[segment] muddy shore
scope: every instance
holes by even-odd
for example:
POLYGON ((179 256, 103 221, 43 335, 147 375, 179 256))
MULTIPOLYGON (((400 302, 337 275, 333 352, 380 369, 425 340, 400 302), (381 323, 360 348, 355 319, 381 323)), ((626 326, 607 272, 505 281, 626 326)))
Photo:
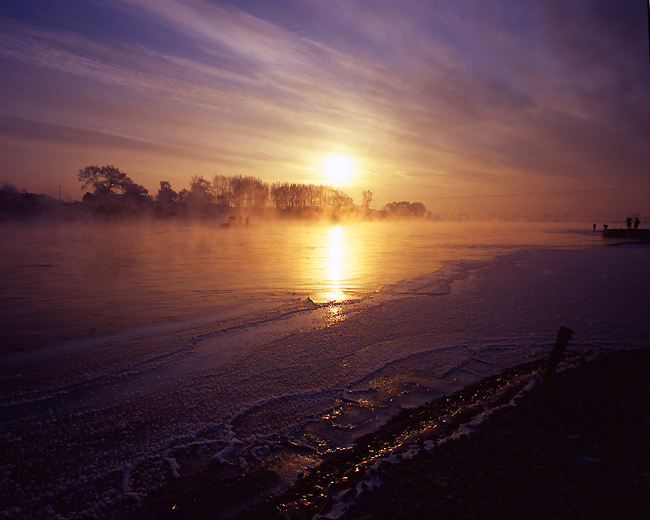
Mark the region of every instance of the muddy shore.
POLYGON ((543 373, 543 363, 521 365, 457 393, 401 414, 378 432, 359 440, 355 448, 320 465, 284 494, 241 513, 237 520, 303 518, 377 519, 460 518, 646 518, 650 507, 650 349, 605 353, 572 353, 549 393, 541 384, 529 384, 543 373), (464 427, 459 435, 460 426, 487 415, 476 427, 464 427), (415 431, 427 431, 414 436, 415 431))

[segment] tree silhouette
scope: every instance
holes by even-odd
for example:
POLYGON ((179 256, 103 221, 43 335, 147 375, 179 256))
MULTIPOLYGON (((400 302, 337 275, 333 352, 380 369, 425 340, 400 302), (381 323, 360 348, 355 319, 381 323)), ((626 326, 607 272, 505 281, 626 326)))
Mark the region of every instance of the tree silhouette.
POLYGON ((292 184, 276 182, 270 187, 270 197, 273 206, 279 209, 284 209, 303 208, 307 206, 325 208, 332 208, 336 210, 352 210, 354 206, 353 199, 341 190, 328 186, 318 185, 320 186, 291 183, 292 184))
POLYGON ((232 204, 233 197, 231 183, 230 178, 222 175, 215 175, 212 181, 212 190, 218 204, 229 206, 232 204))
POLYGON ((404 217, 423 217, 426 213, 426 208, 422 203, 418 202, 411 203, 406 201, 402 201, 400 202, 392 202, 384 206, 383 210, 391 216, 404 217))
POLYGON ((96 195, 103 196, 119 193, 129 196, 137 197, 147 195, 149 190, 134 182, 126 173, 111 165, 102 166, 92 165, 78 171, 78 179, 82 184, 82 190, 91 185, 96 195))
POLYGON ((177 201, 178 197, 178 193, 173 190, 169 181, 160 181, 160 188, 156 197, 159 202, 169 203, 173 203, 177 201))
POLYGON ((372 200, 373 195, 371 191, 370 190, 366 190, 362 192, 363 202, 363 206, 366 211, 370 210, 369 209, 369 206, 372 200))
POLYGON ((131 183, 125 184, 123 188, 123 193, 125 197, 134 198, 142 198, 148 196, 148 190, 141 185, 136 183, 132 182, 131 183))
POLYGON ((194 175, 191 179, 190 185, 189 202, 197 206, 205 206, 211 203, 214 197, 212 191, 211 183, 201 175, 194 175))

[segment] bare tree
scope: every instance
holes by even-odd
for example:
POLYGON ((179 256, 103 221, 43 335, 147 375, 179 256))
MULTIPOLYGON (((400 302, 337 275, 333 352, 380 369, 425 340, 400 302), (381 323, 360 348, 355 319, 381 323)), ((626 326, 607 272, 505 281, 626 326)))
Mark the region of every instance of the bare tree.
POLYGON ((340 190, 327 186, 322 185, 318 186, 292 183, 278 183, 273 184, 270 189, 270 196, 273 206, 279 209, 298 208, 303 208, 307 206, 314 206, 324 208, 332 208, 336 210, 351 210, 354 206, 352 198, 340 190))
POLYGON ((363 202, 363 206, 366 212, 369 210, 369 206, 372 200, 373 195, 371 191, 370 190, 366 190, 362 192, 363 202))
POLYGON ((233 198, 231 185, 230 178, 222 175, 215 175, 212 181, 212 190, 215 197, 217 203, 223 205, 231 206, 232 204, 233 198))
POLYGON ((213 202, 214 197, 212 191, 212 184, 201 175, 195 175, 191 177, 189 199, 192 204, 199 206, 204 206, 213 202))

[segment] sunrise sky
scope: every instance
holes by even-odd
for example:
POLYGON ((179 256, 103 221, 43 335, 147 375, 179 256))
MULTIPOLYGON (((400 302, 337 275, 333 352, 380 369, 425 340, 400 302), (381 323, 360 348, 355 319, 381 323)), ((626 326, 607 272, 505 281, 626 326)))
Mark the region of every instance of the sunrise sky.
POLYGON ((11 0, 0 5, 0 179, 37 193, 66 194, 77 200, 83 195, 76 171, 90 164, 114 164, 155 195, 161 179, 170 181, 174 189, 188 188, 191 175, 252 175, 271 182, 328 183, 327 164, 333 154, 351 164, 350 177, 336 182, 360 204, 362 190, 372 190, 376 209, 393 200, 422 201, 430 211, 600 213, 650 212, 650 73, 647 2, 639 0, 491 0, 245 0, 235 1, 199 0, 11 0))

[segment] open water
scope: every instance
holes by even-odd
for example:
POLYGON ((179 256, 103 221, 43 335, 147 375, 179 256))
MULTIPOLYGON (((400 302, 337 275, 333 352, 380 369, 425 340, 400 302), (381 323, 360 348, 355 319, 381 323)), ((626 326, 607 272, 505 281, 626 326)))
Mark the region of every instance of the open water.
POLYGON ((395 282, 439 270, 445 261, 484 258, 510 250, 535 247, 583 247, 601 243, 600 234, 572 232, 567 224, 478 222, 444 223, 417 222, 334 225, 285 223, 262 223, 225 229, 213 222, 92 222, 84 223, 3 223, 0 253, 0 334, 3 350, 42 347, 62 340, 124 330, 137 326, 203 316, 211 320, 223 313, 233 313, 241 303, 271 306, 304 295, 317 303, 357 299, 395 282))

